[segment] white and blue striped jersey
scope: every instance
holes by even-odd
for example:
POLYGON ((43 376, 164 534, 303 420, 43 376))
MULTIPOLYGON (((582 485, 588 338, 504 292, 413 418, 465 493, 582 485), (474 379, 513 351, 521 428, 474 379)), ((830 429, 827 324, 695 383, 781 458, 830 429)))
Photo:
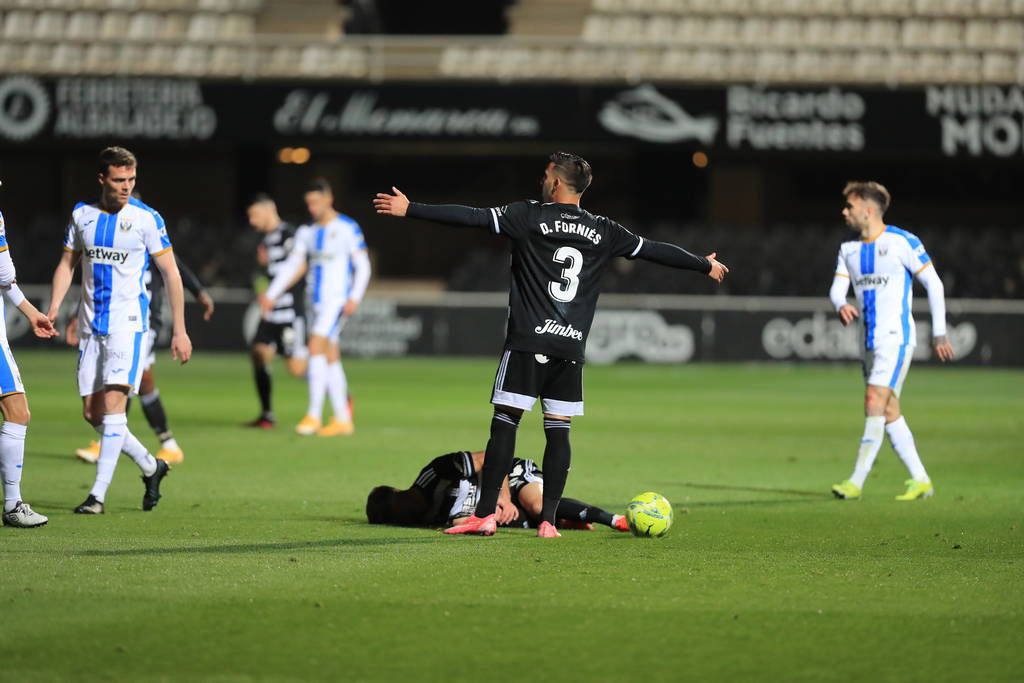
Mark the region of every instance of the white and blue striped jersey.
POLYGON ((916 343, 916 327, 911 313, 913 277, 933 264, 920 239, 913 234, 894 226, 889 226, 873 241, 847 241, 840 246, 835 275, 851 279, 862 312, 865 349, 870 350, 886 346, 899 346, 914 347, 916 343))
POLYGON ((74 208, 65 238, 64 249, 82 254, 82 304, 79 308, 79 328, 100 336, 116 332, 140 332, 149 329, 149 297, 143 282, 150 258, 172 249, 164 221, 158 212, 133 197, 118 214, 108 214, 92 204, 80 203, 74 208))
MULTIPOLYGON (((367 250, 366 243, 361 229, 357 222, 348 216, 340 214, 326 226, 317 224, 301 226, 295 234, 293 252, 294 257, 304 256, 307 260, 306 291, 307 300, 315 306, 323 302, 342 302, 353 296, 353 290, 355 265, 352 258, 359 252, 367 250)), ((361 298, 363 292, 358 292, 356 298, 361 298)))
POLYGON ((16 273, 13 262, 9 253, 9 248, 6 237, 5 221, 2 212, 0 212, 0 286, 9 286, 16 278, 16 273))

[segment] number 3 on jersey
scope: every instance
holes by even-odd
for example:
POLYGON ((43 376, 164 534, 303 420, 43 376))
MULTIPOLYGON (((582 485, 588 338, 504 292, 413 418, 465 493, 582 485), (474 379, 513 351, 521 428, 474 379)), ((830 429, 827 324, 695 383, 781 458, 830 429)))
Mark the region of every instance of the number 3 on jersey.
POLYGON ((563 302, 570 302, 575 298, 579 284, 578 276, 583 266, 583 257, 580 251, 572 247, 563 246, 554 251, 553 260, 557 263, 566 264, 561 273, 561 282, 550 281, 548 287, 549 293, 553 299, 563 302))

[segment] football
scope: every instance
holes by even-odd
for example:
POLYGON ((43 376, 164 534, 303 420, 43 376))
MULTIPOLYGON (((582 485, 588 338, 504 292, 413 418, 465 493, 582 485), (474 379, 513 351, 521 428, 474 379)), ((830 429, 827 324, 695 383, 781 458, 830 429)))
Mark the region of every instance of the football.
POLYGON ((628 504, 625 516, 630 529, 635 536, 646 537, 661 537, 667 534, 672 524, 673 518, 673 510, 669 501, 663 496, 654 492, 645 492, 634 497, 628 504))

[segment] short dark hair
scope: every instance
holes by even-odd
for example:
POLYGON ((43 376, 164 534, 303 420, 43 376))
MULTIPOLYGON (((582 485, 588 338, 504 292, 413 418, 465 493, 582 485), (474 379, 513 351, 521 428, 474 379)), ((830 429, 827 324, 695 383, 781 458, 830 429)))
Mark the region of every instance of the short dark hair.
POLYGON ((883 215, 887 210, 891 202, 891 197, 889 192, 884 186, 877 182, 873 181, 849 181, 844 188, 843 193, 843 197, 855 196, 861 199, 873 201, 879 206, 883 215))
POLYGON ((253 206, 257 204, 261 204, 266 203, 277 204, 274 200, 270 195, 261 192, 256 194, 252 196, 246 205, 247 208, 253 206))
POLYGON ((307 183, 306 190, 307 193, 312 192, 321 192, 327 194, 333 194, 330 183, 324 177, 317 177, 312 179, 307 183))
POLYGON ((392 513, 393 508, 392 504, 396 491, 394 487, 381 485, 374 488, 368 496, 366 504, 366 513, 367 519, 370 524, 387 524, 394 523, 394 519, 392 513))
POLYGON ((122 147, 116 146, 112 146, 104 149, 100 152, 97 161, 98 172, 103 175, 107 174, 111 166, 133 168, 137 167, 137 160, 133 153, 122 147))
POLYGON ((549 156, 548 161, 555 166, 558 173, 577 194, 582 194, 589 186, 592 180, 592 170, 590 164, 583 158, 571 153, 560 151, 556 151, 549 156))

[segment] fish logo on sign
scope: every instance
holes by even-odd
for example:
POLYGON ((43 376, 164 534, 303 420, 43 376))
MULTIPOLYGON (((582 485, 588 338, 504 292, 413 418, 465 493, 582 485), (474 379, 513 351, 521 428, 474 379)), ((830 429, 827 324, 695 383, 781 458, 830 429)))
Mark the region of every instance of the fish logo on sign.
POLYGON ((605 128, 614 133, 656 143, 675 143, 694 138, 707 146, 713 145, 719 124, 715 116, 693 117, 677 103, 664 95, 651 85, 646 84, 620 93, 615 99, 606 102, 597 117, 605 128))

